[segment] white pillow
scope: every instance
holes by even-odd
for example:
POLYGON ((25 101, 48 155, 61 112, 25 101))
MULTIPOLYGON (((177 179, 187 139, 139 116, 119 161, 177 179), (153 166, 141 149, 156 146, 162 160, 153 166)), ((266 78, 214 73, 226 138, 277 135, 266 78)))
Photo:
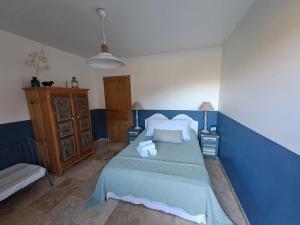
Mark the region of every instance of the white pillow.
POLYGON ((180 130, 182 131, 183 139, 186 140, 190 140, 190 134, 191 122, 190 120, 180 119, 175 119, 171 120, 165 119, 149 119, 147 122, 147 127, 145 136, 153 136, 154 132, 155 129, 162 130, 180 130))
POLYGON ((182 143, 183 142, 182 131, 180 130, 161 130, 155 129, 154 134, 152 140, 158 142, 178 143, 182 143))

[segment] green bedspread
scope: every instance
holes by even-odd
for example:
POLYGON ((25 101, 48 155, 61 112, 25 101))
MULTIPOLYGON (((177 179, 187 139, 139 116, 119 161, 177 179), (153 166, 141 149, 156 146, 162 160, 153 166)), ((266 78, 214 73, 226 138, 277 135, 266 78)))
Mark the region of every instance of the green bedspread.
POLYGON ((135 197, 144 198, 154 201, 164 203, 169 206, 183 209, 188 213, 194 216, 204 214, 207 218, 207 225, 231 225, 232 223, 224 213, 217 200, 212 190, 209 178, 204 162, 196 134, 191 131, 191 141, 186 141, 182 144, 161 143, 155 143, 158 153, 158 155, 145 158, 140 157, 136 149, 140 141, 150 139, 142 133, 133 143, 129 145, 109 162, 102 171, 97 183, 96 190, 87 203, 87 208, 104 202, 107 192, 112 192, 119 196, 131 195, 135 197))

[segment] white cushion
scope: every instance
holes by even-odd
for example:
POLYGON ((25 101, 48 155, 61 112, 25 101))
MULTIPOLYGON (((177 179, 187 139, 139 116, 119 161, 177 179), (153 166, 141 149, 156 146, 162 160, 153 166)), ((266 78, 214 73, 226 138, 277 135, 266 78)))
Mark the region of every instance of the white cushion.
POLYGON ((1 201, 5 199, 14 193, 23 188, 27 186, 45 175, 45 170, 43 167, 35 165, 24 163, 20 163, 7 168, 0 171, 0 201, 1 201))
POLYGON ((161 130, 155 129, 153 137, 153 141, 160 142, 178 143, 182 143, 183 141, 182 135, 182 131, 180 130, 161 130))
POLYGON ((146 137, 147 136, 153 136, 154 132, 155 129, 162 130, 180 130, 182 131, 183 139, 186 140, 190 140, 190 134, 191 124, 190 120, 180 119, 175 119, 171 120, 165 119, 149 119, 147 123, 146 137))

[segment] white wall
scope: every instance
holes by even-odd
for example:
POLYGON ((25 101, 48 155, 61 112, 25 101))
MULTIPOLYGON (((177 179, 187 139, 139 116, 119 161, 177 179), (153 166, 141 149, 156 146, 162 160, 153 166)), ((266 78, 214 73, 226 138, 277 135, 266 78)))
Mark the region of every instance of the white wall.
MULTIPOLYGON (((120 69, 115 70, 101 71, 101 76, 124 75, 131 74, 132 94, 132 101, 139 101, 145 109, 168 109, 197 110, 200 105, 203 101, 210 101, 217 110, 218 104, 219 86, 220 78, 220 72, 222 51, 222 47, 212 47, 190 51, 184 51, 155 55, 124 59, 126 66, 120 69)), ((103 98, 102 103, 105 105, 103 98)))
POLYGON ((223 53, 223 60, 221 76, 220 99, 220 111, 270 139, 299 154, 300 154, 300 136, 299 132, 300 122, 300 28, 299 24, 300 18, 300 1, 294 0, 256 0, 249 12, 224 46, 223 53))
POLYGON ((91 89, 90 94, 90 108, 100 108, 100 77, 96 75, 96 71, 91 68, 85 63, 85 59, 51 47, 45 46, 39 43, 2 30, 0 30, 0 103, 1 107, 0 114, 0 124, 5 123, 26 120, 30 118, 26 101, 25 94, 21 87, 28 87, 32 76, 28 67, 24 63, 25 59, 29 53, 43 49, 46 53, 49 59, 50 71, 43 71, 39 78, 40 81, 51 80, 55 81, 55 86, 65 86, 65 80, 71 80, 72 75, 78 78, 81 87, 91 89))
POLYGON ((30 118, 24 92, 22 88, 30 85, 30 81, 32 76, 31 71, 24 63, 25 59, 29 53, 43 49, 46 53, 49 59, 50 70, 42 72, 39 78, 40 81, 49 80, 55 80, 55 86, 65 86, 65 80, 71 80, 72 75, 78 78, 81 87, 90 88, 90 108, 105 108, 105 104, 102 77, 112 75, 122 75, 131 74, 132 96, 132 100, 141 102, 145 109, 172 109, 197 110, 202 101, 210 101, 217 110, 218 102, 222 48, 220 47, 214 47, 189 51, 184 51, 125 59, 126 66, 117 70, 104 70, 98 71, 90 67, 85 63, 85 59, 71 54, 7 32, 0 29, 0 103, 1 107, 0 114, 0 124, 31 119, 30 118), (98 76, 99 72, 102 76, 98 76))

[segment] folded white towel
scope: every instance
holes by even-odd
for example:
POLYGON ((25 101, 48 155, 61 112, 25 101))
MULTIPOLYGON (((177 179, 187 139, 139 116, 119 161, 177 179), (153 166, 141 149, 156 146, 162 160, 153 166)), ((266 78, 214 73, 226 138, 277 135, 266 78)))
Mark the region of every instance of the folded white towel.
POLYGON ((140 147, 145 151, 152 149, 155 149, 155 144, 153 143, 149 143, 151 144, 142 145, 144 146, 138 146, 140 147))
POLYGON ((140 147, 137 147, 137 150, 140 156, 143 157, 148 157, 149 155, 148 151, 144 151, 142 148, 143 147, 138 146, 140 147))
POLYGON ((149 149, 148 152, 151 156, 155 156, 157 154, 157 150, 155 148, 153 149, 149 149))
POLYGON ((155 144, 153 143, 149 143, 151 144, 147 144, 142 146, 138 146, 137 149, 137 150, 141 157, 155 156, 157 153, 157 149, 156 151, 155 144))
POLYGON ((152 140, 147 140, 149 141, 145 141, 139 142, 139 146, 143 146, 153 143, 152 140))

